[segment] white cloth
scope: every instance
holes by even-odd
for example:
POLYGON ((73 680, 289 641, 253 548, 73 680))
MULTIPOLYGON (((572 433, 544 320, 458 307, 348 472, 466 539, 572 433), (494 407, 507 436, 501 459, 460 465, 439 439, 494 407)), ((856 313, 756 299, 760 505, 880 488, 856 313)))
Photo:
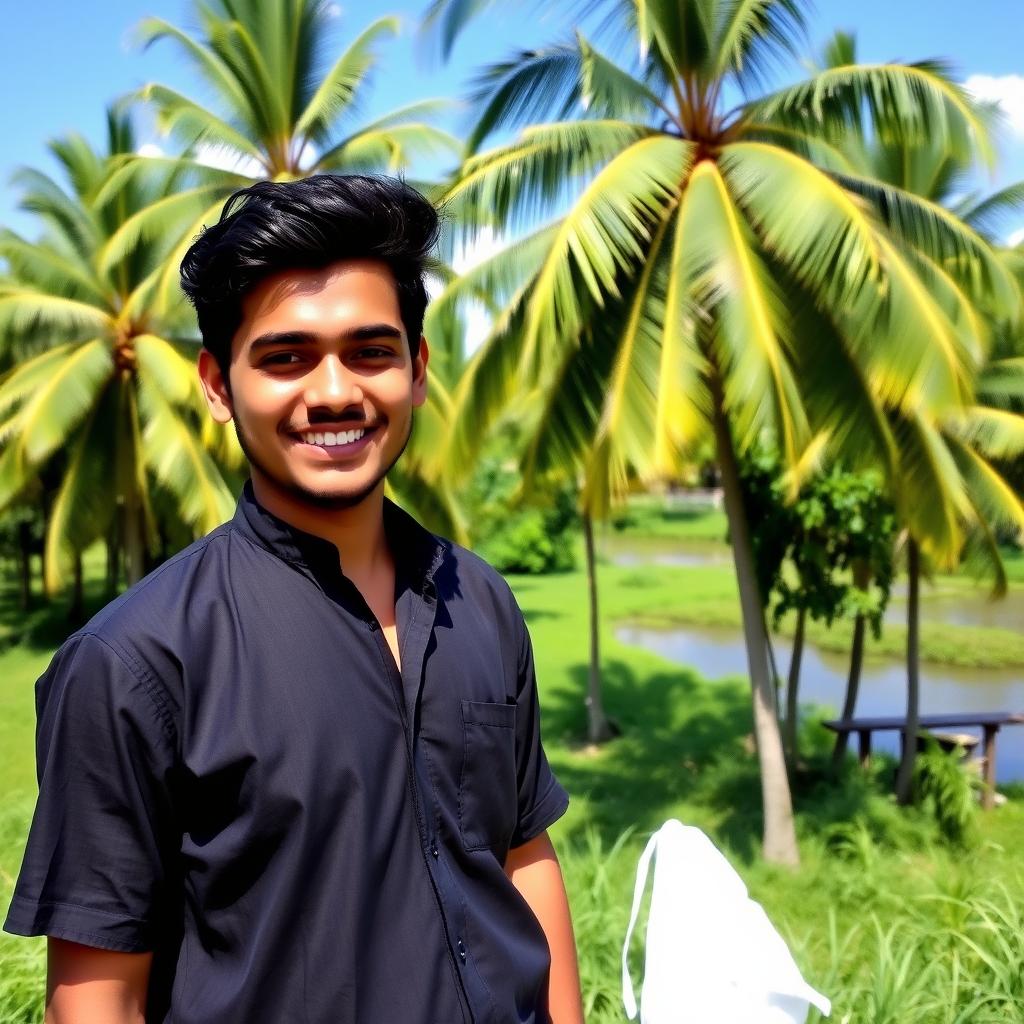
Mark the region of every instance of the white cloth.
POLYGON ((627 958, 652 859, 654 866, 640 1011, 641 1024, 804 1024, 811 1003, 827 1017, 831 1009, 830 1001, 805 983, 788 948, 759 904, 750 899, 742 879, 702 831, 670 819, 651 837, 638 864, 632 911, 622 955, 623 1002, 630 1021, 636 1017, 637 1009, 627 958))

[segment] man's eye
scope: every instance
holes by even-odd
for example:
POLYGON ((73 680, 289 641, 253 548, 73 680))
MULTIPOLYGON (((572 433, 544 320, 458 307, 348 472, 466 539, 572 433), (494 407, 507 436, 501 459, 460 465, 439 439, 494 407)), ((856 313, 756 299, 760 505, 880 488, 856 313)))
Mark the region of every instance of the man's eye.
POLYGON ((294 365, 301 361, 299 356, 293 352, 279 352, 271 355, 265 358, 262 365, 294 365))
POLYGON ((356 357, 363 359, 378 359, 391 357, 393 354, 391 349, 379 346, 369 346, 357 351, 356 357))

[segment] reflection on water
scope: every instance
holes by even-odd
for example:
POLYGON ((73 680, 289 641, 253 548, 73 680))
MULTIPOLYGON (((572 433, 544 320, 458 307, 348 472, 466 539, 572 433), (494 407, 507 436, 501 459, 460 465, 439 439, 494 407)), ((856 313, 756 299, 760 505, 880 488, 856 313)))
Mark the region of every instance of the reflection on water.
MULTIPOLYGON (((921 664, 921 713, 992 711, 1024 711, 1024 670, 971 669, 921 664)), ((672 661, 692 667, 707 679, 747 675, 746 653, 739 630, 696 628, 656 630, 628 626, 617 629, 616 636, 624 643, 640 646, 672 661)), ((863 669, 856 713, 861 716, 902 714, 905 710, 905 667, 896 660, 866 662, 863 669)), ((844 696, 848 667, 847 658, 805 646, 800 685, 802 703, 812 703, 838 711, 844 696)), ((997 745, 997 781, 1024 780, 1024 726, 1007 726, 1000 732, 997 745)), ((779 672, 785 679, 791 654, 790 641, 780 638, 775 643, 779 672)), ((897 753, 897 733, 876 733, 872 738, 873 748, 897 753)))
POLYGON ((670 551, 655 551, 648 554, 641 554, 634 551, 610 552, 608 557, 614 565, 627 567, 645 564, 651 564, 672 567, 689 567, 725 564, 732 562, 729 554, 713 551, 687 550, 674 550, 670 551))
MULTIPOLYGON (((1018 589, 997 600, 991 600, 983 590, 957 595, 922 596, 922 620, 958 625, 979 626, 1017 631, 1024 629, 1024 590, 1018 589)), ((894 597, 884 616, 886 622, 900 623, 905 622, 907 613, 905 597, 896 596, 894 587, 894 597)))

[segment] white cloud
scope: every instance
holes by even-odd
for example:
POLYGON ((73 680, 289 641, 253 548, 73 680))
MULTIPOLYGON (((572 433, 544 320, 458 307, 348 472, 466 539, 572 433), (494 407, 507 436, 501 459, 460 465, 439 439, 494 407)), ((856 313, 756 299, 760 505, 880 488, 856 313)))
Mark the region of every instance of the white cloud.
POLYGON ((1006 116, 1009 127, 1016 135, 1024 137, 1024 76, 1016 74, 997 76, 977 74, 969 76, 964 84, 966 88, 980 100, 997 102, 1006 116))
POLYGON ((343 13, 343 9, 341 5, 337 3, 328 3, 325 9, 325 13, 328 18, 335 19, 340 18, 343 13))
POLYGON ((1012 233, 1007 240, 1007 244, 1012 247, 1024 243, 1024 227, 1012 233))
POLYGON ((137 155, 146 158, 159 158, 166 155, 163 149, 158 145, 154 143, 146 143, 137 148, 137 155))

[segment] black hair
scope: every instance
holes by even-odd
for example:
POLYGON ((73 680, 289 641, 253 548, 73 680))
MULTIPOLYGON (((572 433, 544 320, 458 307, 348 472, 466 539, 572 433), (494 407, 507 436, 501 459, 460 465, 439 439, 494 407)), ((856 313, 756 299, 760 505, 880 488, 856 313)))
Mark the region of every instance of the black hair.
POLYGON ((182 289, 194 305, 203 342, 227 377, 232 339, 242 320, 242 299, 264 278, 288 269, 318 269, 344 259, 377 259, 388 265, 395 277, 400 312, 413 358, 417 353, 428 299, 423 279, 424 265, 438 238, 438 215, 425 196, 398 179, 360 175, 320 174, 290 182, 262 181, 235 192, 225 203, 219 222, 203 230, 185 254, 180 267, 182 289))

